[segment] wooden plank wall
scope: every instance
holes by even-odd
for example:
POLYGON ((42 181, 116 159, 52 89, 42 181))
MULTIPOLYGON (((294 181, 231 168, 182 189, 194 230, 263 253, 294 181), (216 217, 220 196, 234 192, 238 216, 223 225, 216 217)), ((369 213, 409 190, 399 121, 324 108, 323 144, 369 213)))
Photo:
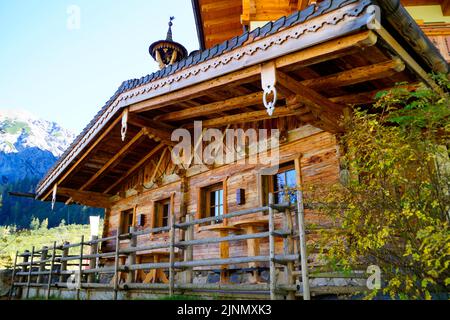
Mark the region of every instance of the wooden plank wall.
MULTIPOLYGON (((302 173, 305 184, 321 184, 334 183, 338 180, 339 172, 339 159, 338 148, 335 136, 310 126, 304 126, 289 132, 287 143, 281 145, 280 150, 281 163, 292 161, 302 155, 302 173)), ((228 213, 261 206, 257 173, 261 165, 241 165, 235 164, 225 166, 193 176, 188 179, 188 193, 186 197, 188 213, 195 213, 197 209, 198 188, 220 182, 227 178, 228 198, 227 196, 228 213), (244 205, 236 205, 236 189, 244 189, 246 201, 244 205)), ((136 208, 136 215, 145 214, 145 228, 151 228, 154 214, 154 202, 168 198, 175 192, 175 214, 178 221, 180 217, 181 196, 180 191, 180 180, 152 190, 142 190, 141 194, 135 195, 119 201, 112 207, 110 216, 107 220, 107 229, 105 233, 109 236, 114 234, 120 223, 120 213, 131 208, 136 208)), ((219 257, 219 244, 199 246, 194 247, 194 259, 206 259, 219 257)), ((230 243, 230 256, 247 256, 247 250, 245 241, 230 243)), ((170 240, 167 233, 151 237, 147 235, 139 237, 138 244, 140 245, 170 240)), ((306 222, 317 224, 325 223, 324 219, 313 212, 309 211, 306 214, 306 222)), ((206 231, 200 231, 197 226, 195 238, 218 237, 217 233, 206 231)), ((261 254, 268 254, 268 241, 261 241, 261 254)), ((281 240, 277 244, 277 252, 282 252, 282 244, 281 240)), ((113 250, 115 243, 109 243, 106 250, 113 250)), ((276 225, 280 227, 281 220, 280 218, 276 220, 276 225)), ((235 219, 250 219, 247 216, 235 219)), ((128 244, 123 242, 122 247, 128 244)))

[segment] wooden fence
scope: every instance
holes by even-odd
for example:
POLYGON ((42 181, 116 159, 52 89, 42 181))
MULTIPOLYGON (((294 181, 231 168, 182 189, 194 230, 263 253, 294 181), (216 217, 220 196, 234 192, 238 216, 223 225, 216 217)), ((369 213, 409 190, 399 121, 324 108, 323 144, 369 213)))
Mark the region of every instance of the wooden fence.
MULTIPOLYGON (((195 290, 233 292, 251 292, 270 293, 270 299, 285 298, 294 299, 296 293, 300 293, 305 301, 310 299, 309 279, 306 247, 303 198, 302 191, 297 191, 297 207, 293 209, 289 204, 279 205, 274 204, 274 196, 270 194, 268 206, 235 212, 218 217, 211 217, 193 220, 191 215, 187 215, 185 221, 179 222, 172 218, 169 227, 148 229, 143 231, 136 231, 132 228, 130 234, 119 234, 109 237, 87 241, 83 237, 80 243, 59 245, 55 242, 51 248, 45 247, 39 250, 33 247, 31 251, 16 254, 10 297, 29 298, 31 288, 45 289, 48 300, 53 289, 63 289, 76 290, 78 300, 81 290, 100 290, 113 291, 115 300, 118 299, 118 291, 141 290, 150 290, 172 295, 179 291, 195 290), (194 267, 222 266, 246 263, 269 262, 270 279, 268 284, 193 284, 194 267), (268 231, 251 234, 235 235, 214 238, 194 239, 194 226, 211 222, 222 222, 226 219, 254 214, 260 212, 268 212, 268 231), (263 238, 269 238, 269 256, 252 256, 199 260, 193 260, 193 247, 206 244, 220 243, 263 238), (142 270, 169 270, 169 283, 136 283, 135 278, 136 272, 142 270), (139 252, 146 252, 160 249, 169 249, 169 262, 137 263, 136 257, 139 252), (137 237, 144 235, 156 234, 161 232, 169 232, 170 243, 159 243, 137 246, 137 237), (115 250, 111 252, 99 253, 99 244, 108 241, 115 241, 115 250), (274 215, 276 211, 282 213, 283 221, 283 230, 275 230, 274 215), (275 238, 283 238, 283 254, 279 255, 275 254, 275 238), (277 283, 276 266, 282 266, 285 274, 283 283, 277 283), (112 283, 98 283, 101 274, 114 274, 112 283), (114 258, 114 266, 99 266, 99 260, 108 258, 114 258), (176 259, 175 253, 176 247, 183 252, 181 261, 176 259), (176 272, 184 272, 183 282, 176 281, 176 272), (176 230, 184 230, 184 239, 177 239, 177 234, 176 230), (121 240, 129 240, 127 248, 120 249, 121 240), (297 276, 302 278, 301 286, 293 280, 297 276), (126 282, 120 283, 122 275, 126 275, 126 282), (126 264, 119 263, 125 255, 126 264), (86 247, 90 247, 88 255, 84 252, 86 247), (292 221, 293 212, 297 226, 292 221), (295 265, 299 265, 299 270, 294 270, 295 265), (297 245, 292 244, 296 241, 297 245)), ((326 277, 334 277, 330 273, 326 277)), ((360 273, 354 277, 361 277, 360 273)))

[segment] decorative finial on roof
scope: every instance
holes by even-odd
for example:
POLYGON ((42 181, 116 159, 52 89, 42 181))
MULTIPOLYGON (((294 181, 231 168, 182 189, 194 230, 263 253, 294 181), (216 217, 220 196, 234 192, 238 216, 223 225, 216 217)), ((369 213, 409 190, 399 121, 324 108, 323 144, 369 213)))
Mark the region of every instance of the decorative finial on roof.
POLYGON ((172 16, 169 21, 169 28, 167 34, 166 40, 161 40, 154 43, 150 46, 149 51, 150 55, 158 62, 161 69, 173 63, 178 62, 187 57, 188 53, 185 47, 178 43, 173 41, 173 35, 172 31, 173 21, 176 18, 172 16))
POLYGON ((172 21, 176 18, 173 16, 169 18, 171 19, 170 20, 168 26, 169 24, 169 28, 167 34, 166 40, 169 41, 173 41, 172 29, 173 23, 172 21))

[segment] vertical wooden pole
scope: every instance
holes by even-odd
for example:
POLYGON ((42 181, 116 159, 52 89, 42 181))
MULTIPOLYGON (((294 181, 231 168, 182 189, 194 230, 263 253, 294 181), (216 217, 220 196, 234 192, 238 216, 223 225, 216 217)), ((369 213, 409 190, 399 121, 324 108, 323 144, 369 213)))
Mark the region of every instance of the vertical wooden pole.
POLYGON ((66 271, 67 271, 67 261, 65 260, 64 259, 68 257, 69 253, 69 249, 65 247, 70 245, 70 243, 68 242, 64 242, 62 249, 61 262, 60 271, 61 273, 59 278, 59 282, 62 283, 66 281, 67 280, 67 276, 62 273, 66 271))
MULTIPOLYGON (((98 244, 97 239, 98 241, 98 236, 92 236, 91 240, 90 249, 90 255, 96 255, 98 252, 98 244)), ((97 268, 97 257, 91 257, 89 263, 89 269, 93 269, 97 268)), ((88 283, 93 283, 95 282, 96 274, 97 273, 89 273, 88 278, 88 283)))
POLYGON ((175 264, 175 251, 174 253, 175 245, 175 223, 176 223, 174 207, 174 199, 175 195, 174 192, 171 196, 170 209, 170 253, 169 260, 170 264, 169 273, 169 294, 171 297, 174 293, 175 277, 174 262, 175 264))
MULTIPOLYGON (((134 233, 136 232, 135 227, 130 227, 130 231, 131 237, 129 244, 129 248, 134 249, 137 245, 137 237, 134 233)), ((128 266, 130 266, 136 264, 136 252, 130 252, 128 256, 128 266)), ((135 276, 136 272, 134 271, 128 271, 127 276, 127 283, 134 283, 135 281, 135 276)))
POLYGON ((14 288, 15 280, 16 269, 18 256, 19 252, 17 250, 16 253, 14 263, 14 265, 12 273, 12 281, 9 294, 9 300, 12 300, 14 288))
POLYGON ((52 278, 55 261, 56 249, 56 242, 54 242, 52 251, 52 255, 50 268, 48 276, 47 291, 46 300, 49 300, 50 298, 51 288, 52 282, 52 278))
MULTIPOLYGON (((28 271, 28 264, 30 256, 30 252, 27 250, 26 250, 23 255, 23 263, 22 270, 20 270, 24 273, 28 271)), ((17 291, 17 296, 20 298, 22 298, 23 291, 23 287, 21 286, 20 286, 17 291)), ((20 283, 24 283, 26 280, 26 276, 22 276, 18 278, 20 283)))
POLYGON ((37 282, 39 284, 43 283, 44 277, 44 275, 40 272, 45 272, 46 262, 42 262, 48 259, 48 247, 44 246, 42 249, 40 257, 39 269, 38 270, 40 273, 39 275, 38 273, 37 282))
MULTIPOLYGON (((294 251, 294 245, 292 237, 293 225, 292 217, 290 209, 286 209, 284 213, 284 220, 283 218, 284 229, 290 233, 289 237, 283 239, 284 255, 291 255, 294 251)), ((294 262, 288 262, 284 268, 285 276, 285 281, 288 286, 294 284, 293 272, 294 270, 294 262)), ((295 292, 289 291, 287 296, 287 300, 295 300, 295 292)))
POLYGON ((31 280, 31 275, 33 267, 33 264, 35 249, 34 245, 32 248, 30 263, 28 271, 27 289, 26 298, 27 299, 29 299, 29 295, 31 280))
POLYGON ((114 300, 117 300, 118 296, 119 282, 119 262, 120 242, 120 231, 121 230, 117 229, 116 237, 115 250, 115 260, 114 279, 114 300))
POLYGON ((276 279, 275 258, 275 253, 274 222, 274 211, 272 207, 274 203, 274 196, 271 192, 269 195, 269 244, 270 266, 270 296, 271 300, 276 300, 276 279))
POLYGON ((82 282, 83 261, 84 242, 84 236, 83 234, 81 238, 80 249, 80 256, 79 263, 77 287, 77 300, 80 300, 80 294, 82 282))
MULTIPOLYGON (((223 184, 223 213, 224 215, 228 214, 228 182, 229 178, 228 176, 224 179, 223 184)), ((226 226, 228 226, 228 219, 224 219, 223 221, 223 225, 226 226)))
POLYGON ((301 271, 302 278, 303 290, 303 300, 311 300, 310 293, 309 281, 308 266, 307 260, 308 258, 307 253, 306 240, 306 236, 304 218, 304 213, 303 192, 300 190, 297 191, 298 219, 299 234, 300 244, 301 271))
POLYGON ((295 160, 295 166, 297 174, 297 183, 298 187, 297 194, 297 213, 299 233, 299 241, 301 264, 301 269, 303 292, 303 300, 311 300, 310 293, 309 279, 308 268, 308 260, 306 242, 306 237, 304 215, 304 211, 303 190, 302 192, 303 185, 302 172, 301 161, 301 157, 295 160))
MULTIPOLYGON (((187 246, 189 247, 185 248, 184 255, 184 261, 193 261, 193 246, 187 246)), ((194 240, 194 226, 190 225, 187 229, 185 233, 185 240, 188 241, 194 240)), ((187 268, 185 272, 185 283, 192 283, 193 279, 193 268, 187 268)), ((187 214, 186 217, 186 222, 190 222, 194 219, 193 218, 191 214, 187 214)))

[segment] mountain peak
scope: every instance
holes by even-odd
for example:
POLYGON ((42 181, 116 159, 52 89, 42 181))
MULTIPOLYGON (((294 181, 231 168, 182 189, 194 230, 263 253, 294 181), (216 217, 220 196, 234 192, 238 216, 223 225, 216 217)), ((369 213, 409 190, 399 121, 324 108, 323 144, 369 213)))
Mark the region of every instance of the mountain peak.
POLYGON ((0 152, 8 154, 13 153, 17 153, 30 148, 35 148, 52 153, 55 157, 59 157, 68 147, 75 137, 74 134, 58 125, 57 123, 44 120, 39 118, 27 111, 23 110, 0 110, 0 152))

